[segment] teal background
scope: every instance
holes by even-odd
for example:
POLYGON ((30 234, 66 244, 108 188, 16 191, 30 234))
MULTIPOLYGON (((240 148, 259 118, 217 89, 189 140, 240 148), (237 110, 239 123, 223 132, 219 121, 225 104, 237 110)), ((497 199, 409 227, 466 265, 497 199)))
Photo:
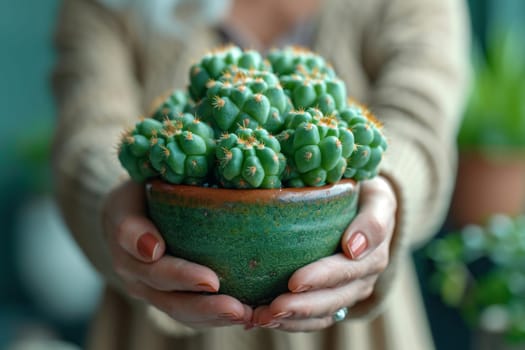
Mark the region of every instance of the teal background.
MULTIPOLYGON (((4 349, 16 334, 18 329, 37 322, 46 324, 56 332, 56 336, 74 344, 82 344, 87 319, 68 324, 60 323, 34 306, 34 301, 24 288, 13 266, 15 257, 13 249, 15 217, 22 205, 32 198, 53 192, 49 168, 50 141, 55 123, 55 109, 52 101, 49 78, 54 58, 52 46, 53 28, 58 4, 57 0, 1 0, 0 6, 0 197, 0 349, 4 349)), ((489 23, 525 33, 525 0, 470 0, 475 37, 483 43, 489 23)), ((427 296, 438 348, 464 349, 468 342, 467 330, 451 311, 443 311, 440 306, 431 296, 427 296)))
MULTIPOLYGON (((35 0, 13 1, 3 0, 0 4, 0 40, 2 53, 0 59, 1 78, 0 83, 0 98, 2 109, 0 123, 0 146, 2 150, 20 147, 18 142, 24 140, 25 133, 36 132, 34 122, 37 129, 42 128, 49 130, 53 123, 54 111, 48 79, 53 61, 52 40, 52 28, 55 18, 58 1, 52 0, 35 0)), ((9 152, 1 152, 5 157, 9 152)))

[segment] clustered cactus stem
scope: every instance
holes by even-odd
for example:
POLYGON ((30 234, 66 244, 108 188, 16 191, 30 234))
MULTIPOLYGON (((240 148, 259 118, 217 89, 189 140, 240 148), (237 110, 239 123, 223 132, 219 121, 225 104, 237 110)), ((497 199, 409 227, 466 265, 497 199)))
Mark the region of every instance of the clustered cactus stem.
POLYGON ((225 46, 209 52, 189 68, 189 84, 186 90, 177 88, 155 101, 150 113, 122 136, 118 151, 120 162, 134 181, 142 182, 157 176, 170 183, 233 188, 267 188, 321 186, 335 183, 345 178, 361 181, 377 176, 380 162, 387 147, 381 124, 366 107, 347 97, 346 85, 322 57, 306 49, 295 47, 273 50, 265 57, 253 50, 242 50, 235 46, 225 46))

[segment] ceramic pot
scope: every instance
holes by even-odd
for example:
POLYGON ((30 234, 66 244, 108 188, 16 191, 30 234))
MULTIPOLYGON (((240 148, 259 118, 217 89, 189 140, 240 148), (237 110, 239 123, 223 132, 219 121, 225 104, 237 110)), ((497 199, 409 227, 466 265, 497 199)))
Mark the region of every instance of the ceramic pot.
POLYGON ((489 217, 494 214, 505 214, 511 216, 515 216, 524 212, 525 208, 525 156, 521 154, 508 154, 503 157, 491 157, 475 152, 464 152, 460 154, 458 171, 455 190, 451 205, 451 219, 456 226, 462 227, 468 224, 484 224, 489 217))
POLYGON ((249 305, 255 306, 268 303, 277 296, 288 291, 288 280, 297 269, 323 257, 331 255, 339 250, 341 235, 357 213, 358 187, 353 180, 344 180, 334 185, 315 188, 262 190, 258 189, 248 190, 213 188, 167 184, 157 179, 146 184, 146 190, 149 214, 166 241, 168 253, 210 267, 218 274, 220 281, 220 293, 231 295, 249 305))

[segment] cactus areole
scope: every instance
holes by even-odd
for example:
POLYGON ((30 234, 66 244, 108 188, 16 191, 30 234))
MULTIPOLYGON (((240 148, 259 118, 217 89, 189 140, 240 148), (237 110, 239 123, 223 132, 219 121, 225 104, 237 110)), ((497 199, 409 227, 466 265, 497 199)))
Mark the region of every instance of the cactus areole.
POLYGON ((227 46, 209 52, 189 68, 187 88, 175 88, 155 101, 149 114, 138 121, 133 128, 124 132, 118 148, 118 159, 133 181, 146 184, 149 214, 165 238, 170 253, 211 267, 218 273, 221 280, 220 292, 230 294, 251 305, 259 305, 286 291, 286 281, 297 268, 337 251, 341 234, 356 214, 358 182, 375 177, 387 145, 380 123, 367 108, 348 97, 345 84, 323 57, 306 49, 291 47, 273 50, 265 57, 256 51, 227 46), (198 199, 197 192, 207 200, 198 199), (247 203, 240 198, 252 198, 247 203), (218 254, 219 247, 225 251, 218 254), (267 247, 278 247, 279 251, 267 247))

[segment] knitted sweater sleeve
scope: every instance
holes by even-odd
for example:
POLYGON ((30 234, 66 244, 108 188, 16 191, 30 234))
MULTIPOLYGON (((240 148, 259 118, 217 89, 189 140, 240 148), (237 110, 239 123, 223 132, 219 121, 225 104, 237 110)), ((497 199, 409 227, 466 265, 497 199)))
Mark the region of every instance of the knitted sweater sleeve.
POLYGON ((133 56, 124 26, 114 16, 95 1, 81 0, 65 0, 60 10, 55 40, 58 60, 53 73, 53 85, 58 111, 58 118, 53 153, 53 164, 58 202, 71 232, 91 262, 106 279, 116 285, 118 281, 112 271, 110 258, 102 236, 101 207, 105 194, 126 176, 118 163, 116 147, 120 134, 139 114, 139 86, 135 80, 133 56))
POLYGON ((384 123, 384 129, 390 145, 382 164, 382 174, 392 182, 399 198, 398 222, 391 247, 391 263, 379 280, 372 298, 356 308, 356 314, 364 313, 374 305, 379 303, 389 291, 400 253, 406 253, 410 247, 419 246, 436 233, 445 216, 454 182, 456 161, 455 138, 467 86, 469 73, 468 54, 468 22, 463 2, 455 0, 391 0, 382 2, 382 8, 368 24, 364 32, 363 57, 370 78, 369 107, 384 123))
MULTIPOLYGON (((133 125, 141 112, 142 88, 137 80, 136 63, 133 51, 131 32, 126 26, 126 20, 123 14, 117 15, 93 0, 65 0, 60 11, 56 35, 56 45, 58 60, 53 73, 53 87, 59 115, 53 149, 53 166, 56 183, 56 196, 64 218, 73 236, 94 267, 101 273, 105 281, 117 290, 123 291, 122 285, 113 268, 102 225, 102 207, 106 194, 121 182, 129 178, 118 162, 116 147, 123 130, 133 125)), ((157 328, 176 336, 192 336, 196 331, 172 319, 156 308, 129 299, 137 310, 157 328)))
POLYGON ((467 24, 463 2, 455 0, 435 0, 429 1, 407 0, 386 1, 385 10, 381 13, 375 28, 369 32, 367 54, 374 71, 372 92, 369 98, 371 109, 384 120, 386 133, 392 144, 382 170, 396 183, 402 193, 403 225, 407 241, 413 245, 421 244, 431 236, 442 222, 453 183, 456 157, 455 150, 455 139, 469 74, 467 24))

